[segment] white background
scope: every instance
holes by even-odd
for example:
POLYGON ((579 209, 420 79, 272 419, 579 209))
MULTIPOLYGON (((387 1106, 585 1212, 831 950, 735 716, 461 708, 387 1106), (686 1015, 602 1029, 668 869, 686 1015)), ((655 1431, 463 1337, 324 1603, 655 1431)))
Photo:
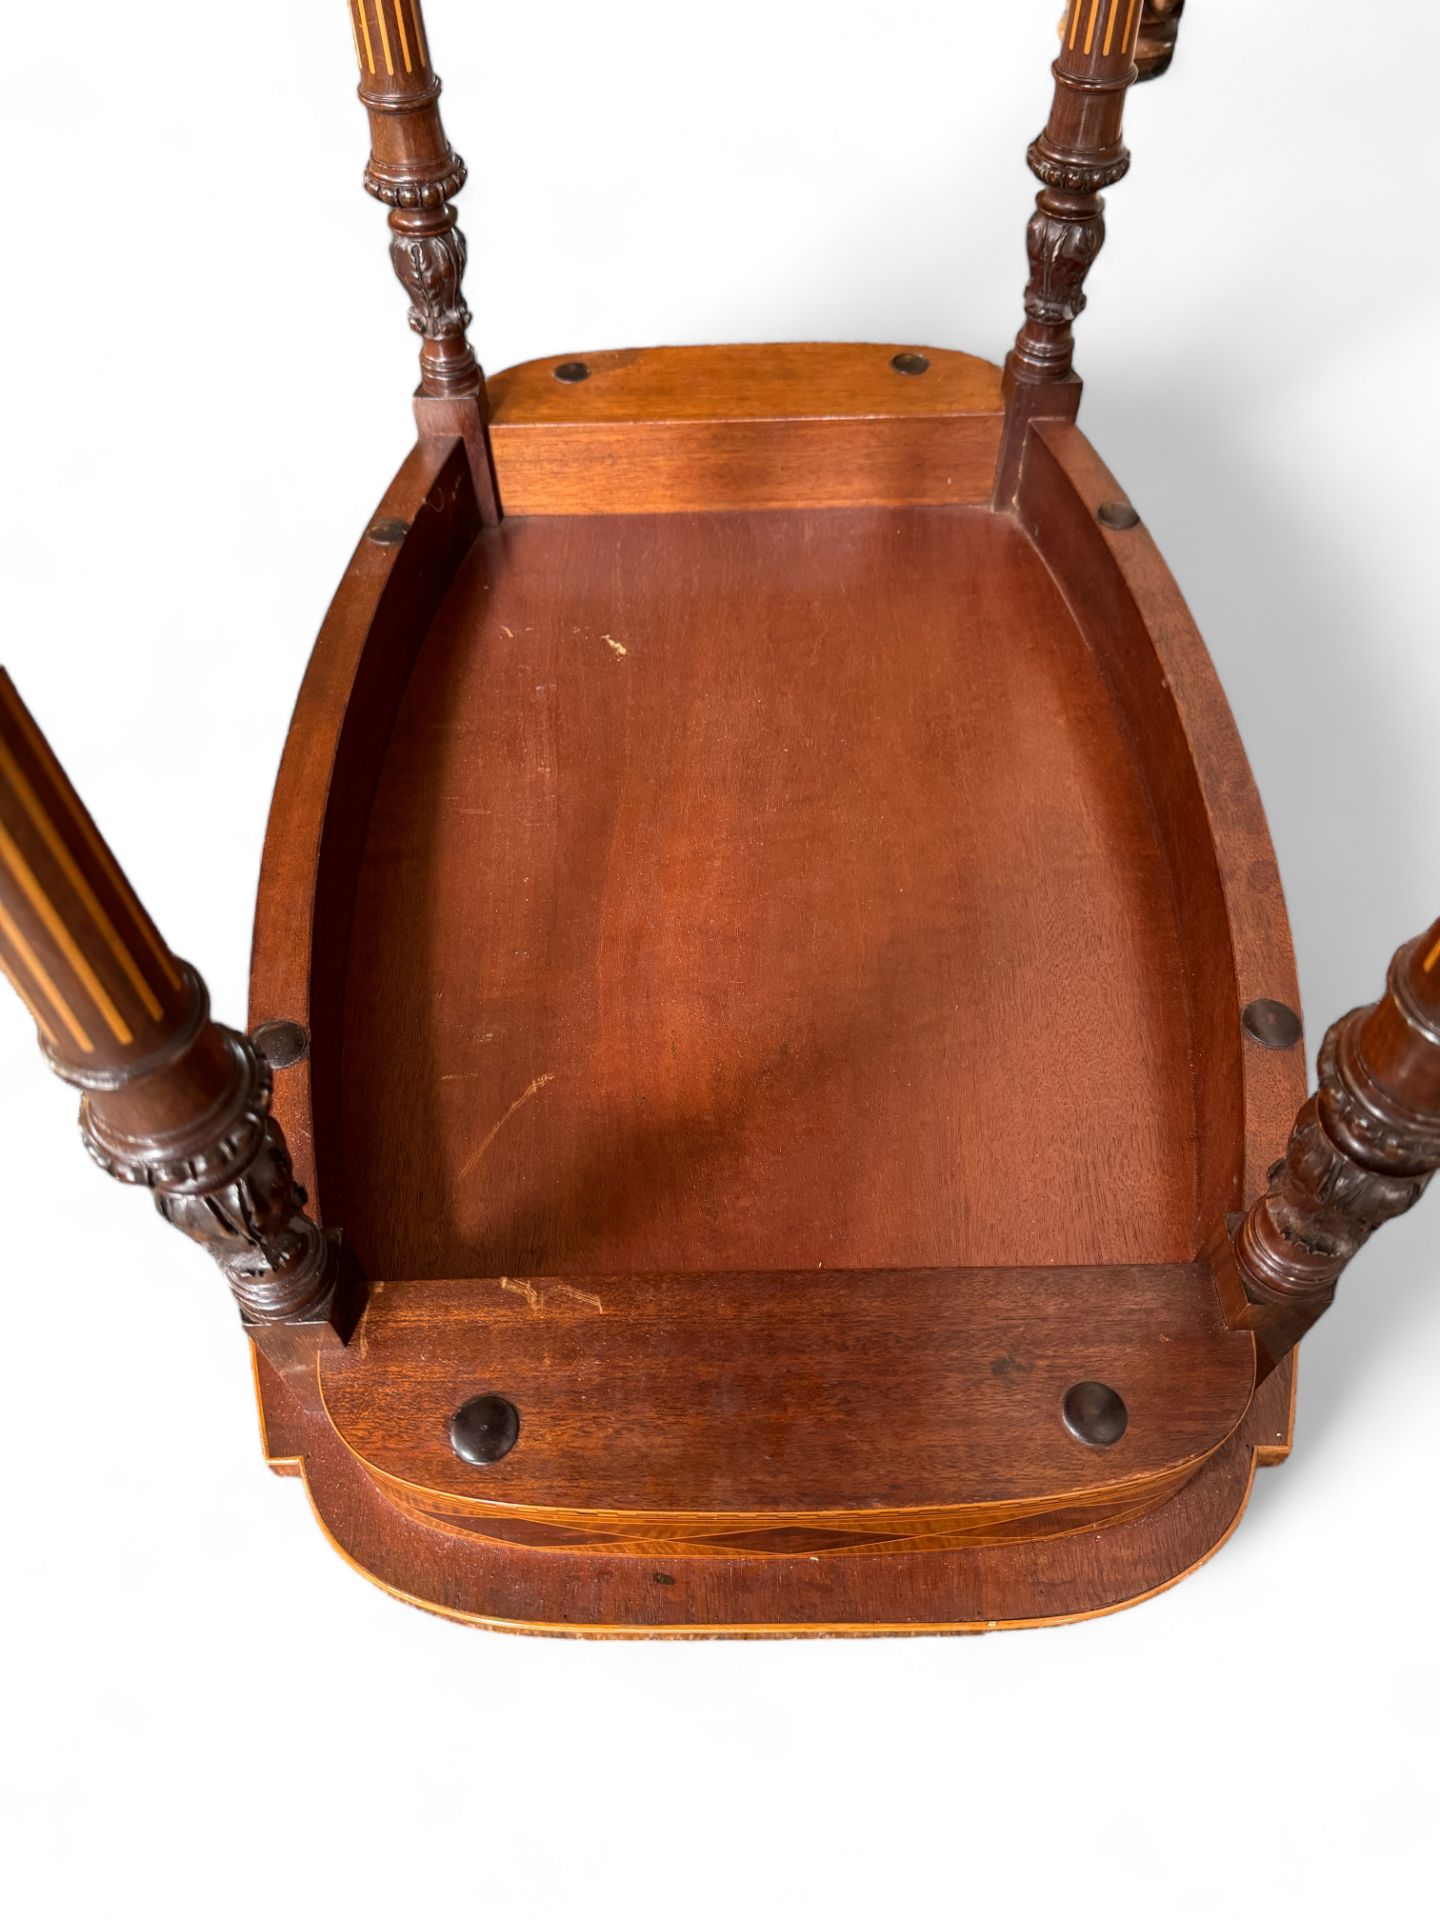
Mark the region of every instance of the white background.
MULTIPOLYGON (((1295 1458, 1261 1480, 1241 1531, 1210 1566, 1162 1600, 1084 1627, 948 1641, 662 1645, 525 1641, 464 1631, 385 1599, 331 1553, 295 1485, 261 1467, 246 1356, 223 1286, 202 1257, 89 1167, 73 1135, 74 1094, 47 1078, 19 1009, 0 1004, 0 1197, 5 1225, 3 1865, 15 1915, 593 1916, 1108 1912, 1112 1917, 1424 1912, 1433 1898, 1435 1758, 1440 1203, 1386 1230, 1305 1348, 1295 1458)), ((5 11, 0 649, 175 948, 204 967, 221 1017, 241 1021, 258 853, 289 708, 329 594, 408 437, 414 347, 386 258, 383 215, 359 190, 366 142, 342 0, 71 0, 5 11)), ((1288 888, 1311 1035, 1379 987, 1390 950, 1440 911, 1435 445, 1439 426, 1433 95, 1440 17, 1430 4, 1193 0, 1176 70, 1131 100, 1132 176, 1110 195, 1110 237, 1080 330, 1085 426, 1153 527, 1205 630, 1252 755, 1288 888)), ((485 364, 634 343, 833 337, 963 347, 999 360, 1020 317, 1028 142, 1044 116, 1058 0, 749 0, 529 5, 429 0, 451 136, 471 162, 469 293, 485 364)))

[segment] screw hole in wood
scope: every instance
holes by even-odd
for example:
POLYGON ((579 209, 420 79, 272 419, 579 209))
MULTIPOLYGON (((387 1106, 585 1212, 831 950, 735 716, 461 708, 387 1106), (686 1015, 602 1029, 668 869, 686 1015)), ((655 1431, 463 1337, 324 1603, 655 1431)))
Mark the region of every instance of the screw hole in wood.
POLYGON ((367 531, 367 537, 373 543, 380 546, 395 546, 402 543, 410 530, 410 524, 402 519, 392 518, 380 518, 373 522, 367 531))
POLYGON ((893 369, 902 374, 913 376, 924 375, 929 369, 930 363, 927 356, 919 352, 908 351, 895 354, 890 363, 893 369))
POLYGON ((583 382, 590 377, 591 371, 587 363, 577 360, 562 363, 554 368, 554 378, 559 381, 571 384, 583 382))

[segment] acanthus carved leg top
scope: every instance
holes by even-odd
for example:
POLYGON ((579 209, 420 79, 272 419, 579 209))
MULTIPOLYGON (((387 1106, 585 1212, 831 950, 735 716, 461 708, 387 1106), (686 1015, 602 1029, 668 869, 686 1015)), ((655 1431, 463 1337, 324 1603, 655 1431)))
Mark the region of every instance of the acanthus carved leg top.
POLYGON ((367 191, 389 209, 391 262, 409 300, 408 323, 421 340, 419 386, 414 400, 421 437, 459 437, 464 440, 482 524, 497 525, 501 512, 489 435, 489 405, 484 375, 467 336, 472 317, 463 292, 469 251, 453 203, 468 179, 465 163, 450 145, 439 111, 441 84, 433 69, 420 0, 349 0, 360 74, 359 96, 369 116, 372 149, 363 179, 367 191))
POLYGON ((409 323, 422 338, 420 393, 437 399, 484 392, 481 373, 466 335, 471 318, 461 291, 468 253, 452 202, 466 182, 467 169, 445 134, 439 110, 440 82, 432 68, 419 0, 351 0, 361 78, 359 95, 371 119, 372 150, 365 174, 365 189, 390 209, 391 255, 395 270, 410 299, 409 323))
POLYGON ((220 1265, 249 1327, 339 1325, 338 1256, 320 1226, 308 1216, 281 1130, 271 1114, 272 1072, 250 1039, 211 1021, 205 985, 194 969, 176 959, 146 913, 7 676, 0 672, 0 962, 35 1021, 51 1069, 82 1092, 81 1129, 90 1154, 113 1178, 150 1189, 162 1216, 208 1250, 220 1265))
POLYGON ((1319 1052, 1319 1088, 1299 1113, 1285 1156, 1272 1171, 1270 1184, 1232 1235, 1235 1269, 1258 1326, 1272 1312, 1296 1337, 1329 1303, 1342 1272, 1378 1228, 1414 1207, 1440 1165, 1440 928, 1439 921, 1427 934, 1401 948, 1391 965, 1387 993, 1378 1003, 1351 1011, 1331 1028, 1319 1052))
POLYGON ((464 301, 462 286, 468 250, 452 209, 446 208, 442 216, 398 209, 391 213, 391 257, 397 275, 410 297, 409 325, 421 338, 422 390, 427 394, 445 396, 476 391, 480 372, 466 335, 472 316, 464 301))
MULTIPOLYGON (((202 1013, 196 1042, 219 1054, 226 1077, 217 1096, 188 1121, 157 1133, 134 1133, 121 1088, 86 1093, 81 1109, 81 1135, 95 1162, 116 1180, 149 1188, 162 1217, 209 1252, 221 1268, 248 1320, 285 1322, 310 1318, 323 1306, 335 1283, 328 1242, 320 1227, 303 1212, 308 1198, 296 1181, 283 1133, 270 1114, 273 1086, 271 1070, 248 1037, 207 1021, 204 984, 189 969, 202 1013)), ((167 1070, 185 1071, 183 1054, 167 1070)))
POLYGON ((1074 324, 1086 306, 1085 281, 1105 242, 1103 191, 1123 179, 1131 161, 1122 139, 1125 94, 1136 78, 1135 57, 1143 10, 1142 0, 1071 0, 1061 24, 1061 47, 1053 68, 1054 94, 1048 125, 1028 150, 1028 164, 1041 185, 1027 231, 1029 277, 1024 298, 1025 319, 1005 366, 1006 425, 996 483, 996 505, 1013 503, 1030 422, 1039 418, 1075 416, 1080 388, 1073 372, 1074 324))

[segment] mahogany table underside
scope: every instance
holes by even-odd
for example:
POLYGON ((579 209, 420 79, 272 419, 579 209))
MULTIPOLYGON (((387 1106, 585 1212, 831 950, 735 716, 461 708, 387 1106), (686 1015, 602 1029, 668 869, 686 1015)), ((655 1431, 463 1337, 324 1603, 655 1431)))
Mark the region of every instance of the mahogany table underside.
POLYGON ((971 507, 519 519, 476 546, 430 632, 398 715, 365 843, 344 1035, 346 1226, 368 1270, 423 1276, 1067 1264, 1183 1259, 1193 1254, 1195 1112, 1187 1024, 1164 1013, 1181 961, 1174 905, 1142 778, 1099 670, 1041 559, 1013 520, 971 507))
POLYGON ((1116 489, 1073 426, 1034 429, 1017 511, 990 510, 999 395, 984 363, 936 354, 931 403, 879 348, 803 348, 768 380, 757 348, 684 354, 596 356, 586 384, 561 391, 544 363, 493 382, 503 525, 479 529, 460 443, 422 442, 380 510, 411 530, 399 544, 362 543, 315 656, 282 775, 261 897, 252 1016, 307 1024, 312 1057, 280 1080, 277 1108, 329 1225, 342 1227, 373 1291, 357 1336, 313 1370, 259 1370, 271 1461, 305 1478, 335 1542, 379 1583, 442 1613, 534 1630, 655 1633, 957 1630, 1105 1612, 1170 1583, 1213 1551, 1242 1510, 1254 1466, 1289 1447, 1291 1367, 1255 1389, 1253 1340, 1226 1328, 1202 1246, 1278 1153, 1304 1079, 1298 1059, 1244 1041, 1238 1011, 1259 996, 1296 1001, 1287 930, 1262 816, 1205 652, 1144 529, 1107 532, 1094 513, 1116 489), (522 1439, 496 1467, 464 1467, 445 1442, 453 1406, 482 1390, 516 1400, 522 1439), (1066 1384, 1108 1377, 1131 1411, 1118 1445, 1082 1447, 1059 1418, 1066 1384), (823 418, 793 403, 809 372, 825 390, 823 418))

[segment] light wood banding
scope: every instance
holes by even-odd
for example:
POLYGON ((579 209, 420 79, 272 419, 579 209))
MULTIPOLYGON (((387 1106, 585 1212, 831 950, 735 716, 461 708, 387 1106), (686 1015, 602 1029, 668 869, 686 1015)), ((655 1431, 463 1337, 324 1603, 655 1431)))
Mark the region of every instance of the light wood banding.
POLYGON ((0 671, 0 933, 8 971, 32 1008, 45 1011, 44 1032, 56 1055, 88 1069, 129 1067, 144 1056, 188 1003, 188 992, 177 967, 6 675, 0 671))
POLYGON ((994 1544, 1127 1520, 1175 1491, 1244 1419, 1255 1377, 1252 1341, 1226 1330, 1208 1269, 1180 1267, 885 1273, 668 1274, 392 1283, 372 1298, 356 1341, 322 1359, 320 1389, 338 1434, 392 1496, 413 1510, 521 1544, 701 1553, 927 1551, 959 1542, 994 1544), (521 1411, 521 1441, 503 1462, 481 1472, 457 1458, 447 1441, 449 1415, 479 1389, 502 1391, 521 1411), (1101 1379, 1122 1395, 1130 1415, 1125 1437, 1108 1450, 1081 1445, 1061 1418, 1065 1392, 1079 1380, 1101 1379))

